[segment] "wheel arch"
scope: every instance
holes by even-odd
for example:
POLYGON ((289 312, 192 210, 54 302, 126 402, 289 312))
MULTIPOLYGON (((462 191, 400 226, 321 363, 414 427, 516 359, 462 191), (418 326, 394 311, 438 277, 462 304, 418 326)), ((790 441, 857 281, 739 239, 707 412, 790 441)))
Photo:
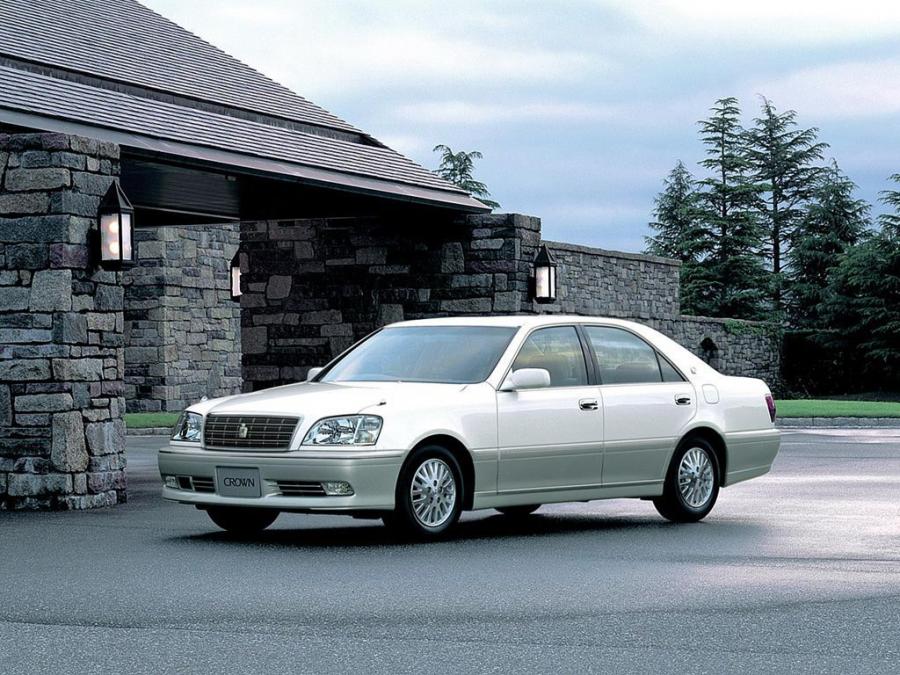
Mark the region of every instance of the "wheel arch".
POLYGON ((719 469, 717 479, 720 487, 724 486, 727 473, 728 452, 725 440, 721 433, 711 427, 705 426, 699 426, 689 430, 682 438, 679 445, 692 438, 700 438, 706 441, 712 446, 715 453, 719 469))
POLYGON ((473 505, 475 480, 475 474, 474 461, 470 451, 460 440, 451 435, 436 433, 428 436, 418 441, 408 454, 404 464, 404 468, 412 455, 417 449, 429 445, 438 445, 447 449, 454 456, 462 472, 463 494, 462 510, 471 510, 473 505))

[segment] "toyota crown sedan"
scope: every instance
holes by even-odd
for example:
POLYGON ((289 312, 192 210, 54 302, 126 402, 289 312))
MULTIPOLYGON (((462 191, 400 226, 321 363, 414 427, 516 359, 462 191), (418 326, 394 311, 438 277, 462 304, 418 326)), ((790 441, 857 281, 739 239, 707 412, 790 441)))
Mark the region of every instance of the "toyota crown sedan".
POLYGON ((511 316, 431 319, 392 324, 369 335, 322 368, 311 369, 306 382, 196 403, 182 414, 169 445, 158 453, 164 498, 202 508, 219 527, 241 534, 266 529, 281 512, 342 514, 383 519, 387 525, 421 538, 438 537, 452 527, 464 510, 495 509, 509 517, 525 517, 544 504, 614 498, 651 499, 661 516, 676 523, 702 520, 715 505, 720 489, 768 472, 780 446, 772 395, 763 380, 722 375, 661 333, 635 322, 572 316, 511 316))

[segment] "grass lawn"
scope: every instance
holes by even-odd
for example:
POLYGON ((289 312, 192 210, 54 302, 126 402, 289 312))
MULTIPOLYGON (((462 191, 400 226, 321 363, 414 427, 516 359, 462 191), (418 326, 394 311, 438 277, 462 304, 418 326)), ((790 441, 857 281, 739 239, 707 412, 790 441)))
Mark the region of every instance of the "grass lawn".
POLYGON ((158 413, 126 413, 124 417, 127 427, 131 429, 161 427, 173 427, 179 416, 179 413, 169 413, 162 412, 158 413))
POLYGON ((777 411, 778 416, 786 418, 795 417, 877 417, 900 418, 900 402, 847 400, 804 399, 776 401, 777 411))

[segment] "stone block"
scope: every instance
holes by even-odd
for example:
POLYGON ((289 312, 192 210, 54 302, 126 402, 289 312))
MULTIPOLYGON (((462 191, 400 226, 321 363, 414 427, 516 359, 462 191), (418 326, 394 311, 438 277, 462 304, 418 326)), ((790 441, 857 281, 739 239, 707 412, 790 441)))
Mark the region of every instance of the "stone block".
POLYGON ((89 422, 85 427, 85 434, 87 445, 91 455, 98 456, 116 454, 124 452, 125 446, 125 429, 124 422, 120 419, 97 422, 89 422))
POLYGON ((503 313, 513 313, 521 311, 521 294, 516 291, 503 291, 494 294, 493 303, 493 311, 503 313))
POLYGON ((56 167, 31 169, 27 168, 10 169, 6 172, 5 185, 8 190, 16 192, 42 190, 52 190, 67 187, 71 184, 71 177, 68 169, 56 167))
MULTIPOLYGON (((377 321, 378 325, 382 326, 397 322, 404 321, 404 313, 403 306, 399 304, 381 304, 378 309, 377 321)), ((352 332, 348 334, 352 335, 352 332)))
POLYGON ((111 285, 101 284, 97 286, 95 298, 95 308, 99 311, 121 311, 124 306, 124 288, 118 285, 111 285))
POLYGON ((90 259, 88 245, 78 244, 55 243, 50 245, 49 250, 49 259, 51 268, 64 268, 87 269, 90 259))
POLYGON ((465 263, 464 252, 462 244, 458 242, 450 242, 442 245, 441 252, 441 273, 461 273, 465 271, 465 263))
POLYGON ((0 214, 9 215, 17 215, 46 213, 49 209, 50 205, 50 198, 47 193, 39 192, 33 193, 12 193, 0 194, 0 214))
POLYGON ((50 371, 49 362, 44 359, 12 359, 8 360, 0 360, 0 380, 16 382, 30 380, 46 380, 50 379, 50 371))
POLYGON ((19 156, 19 165, 24 168, 41 168, 50 166, 51 155, 50 152, 41 150, 30 150, 21 153, 19 156))
POLYGON ((367 247, 363 248, 357 249, 356 254, 356 260, 357 264, 374 265, 382 265, 386 263, 387 255, 387 249, 384 247, 367 247))
POLYGON ((12 473, 7 475, 7 495, 12 496, 33 496, 70 494, 72 490, 72 478, 70 474, 54 473, 41 475, 12 473))
POLYGON ((28 309, 30 294, 30 289, 25 287, 0 287, 0 311, 22 311, 28 309))
POLYGON ((242 326, 241 331, 241 340, 242 350, 244 354, 261 354, 266 353, 268 345, 268 332, 266 326, 257 326, 253 327, 247 326, 242 326))
POLYGON ((113 181, 112 176, 104 176, 92 173, 78 171, 72 173, 73 186, 81 192, 87 194, 101 197, 104 196, 113 181))
POLYGON ((76 472, 86 470, 88 462, 88 456, 85 441, 84 426, 81 413, 77 411, 53 414, 52 426, 51 463, 56 470, 68 472, 76 472))
POLYGON ((464 298, 462 299, 453 299, 441 301, 441 310, 453 313, 470 313, 487 314, 492 311, 492 303, 490 298, 464 298))
POLYGON ((165 258, 166 254, 165 249, 165 243, 161 241, 142 241, 138 243, 137 252, 140 260, 165 258))
POLYGON ((0 384, 0 427, 8 426, 12 424, 12 403, 9 386, 5 384, 0 384))
POLYGON ((64 313, 62 314, 57 314, 53 327, 53 337, 56 342, 71 344, 82 344, 87 342, 87 323, 84 315, 72 313, 64 313))
POLYGON ((14 404, 14 408, 16 412, 50 412, 71 410, 73 403, 73 397, 68 393, 48 393, 46 394, 20 395, 15 397, 14 404))
POLYGON ((50 208, 53 213, 60 213, 86 217, 95 217, 99 204, 99 198, 93 195, 82 194, 66 190, 67 191, 53 192, 50 196, 50 208))
POLYGON ((31 311, 67 311, 71 310, 72 284, 72 271, 67 269, 57 270, 40 270, 35 273, 32 280, 30 300, 29 304, 31 311))
POLYGON ((274 275, 269 278, 266 290, 266 297, 271 300, 275 300, 287 298, 290 294, 292 282, 292 277, 284 275, 274 275))
POLYGON ((52 366, 54 379, 65 382, 78 381, 94 381, 102 379, 103 375, 103 363, 101 359, 83 358, 78 359, 53 359, 52 366))

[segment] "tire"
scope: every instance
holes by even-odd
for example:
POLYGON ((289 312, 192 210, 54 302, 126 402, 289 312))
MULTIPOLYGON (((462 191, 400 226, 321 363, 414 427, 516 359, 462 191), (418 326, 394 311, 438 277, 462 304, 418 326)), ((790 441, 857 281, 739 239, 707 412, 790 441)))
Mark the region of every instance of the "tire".
POLYGON ((523 518, 533 513, 542 506, 538 504, 533 505, 527 505, 503 507, 495 508, 499 513, 510 518, 523 518))
POLYGON ((670 521, 680 523, 697 522, 709 514, 716 502, 719 490, 719 468, 716 454, 711 444, 702 438, 692 437, 683 440, 674 453, 666 476, 663 495, 654 499, 653 503, 660 515, 670 521))
POLYGON ((217 525, 232 534, 245 535, 255 534, 264 530, 278 518, 279 511, 270 509, 238 507, 212 507, 207 510, 208 517, 217 525))
POLYGON ((407 460, 398 478, 395 497, 395 511, 382 517, 385 525, 406 535, 419 539, 436 539, 448 531, 458 520, 462 509, 463 491, 462 472, 453 454, 443 446, 429 445, 415 450, 407 460))

